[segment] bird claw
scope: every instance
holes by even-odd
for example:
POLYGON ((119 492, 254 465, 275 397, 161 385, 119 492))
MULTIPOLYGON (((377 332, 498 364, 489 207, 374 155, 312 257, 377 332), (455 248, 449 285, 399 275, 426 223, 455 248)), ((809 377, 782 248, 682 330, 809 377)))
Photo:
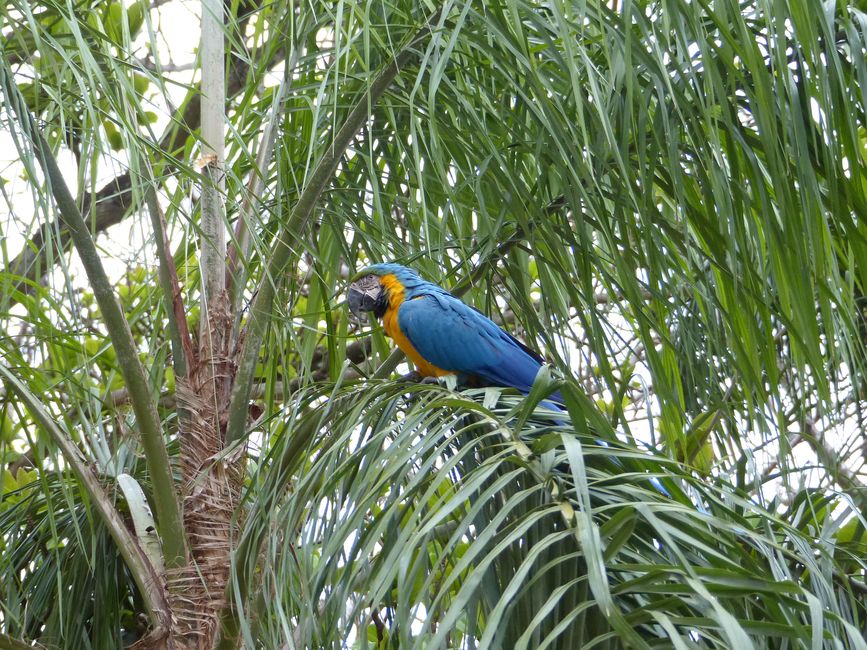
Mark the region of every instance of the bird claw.
POLYGON ((438 377, 428 376, 422 376, 420 372, 415 370, 398 377, 398 382, 419 383, 429 385, 435 385, 439 383, 438 377))

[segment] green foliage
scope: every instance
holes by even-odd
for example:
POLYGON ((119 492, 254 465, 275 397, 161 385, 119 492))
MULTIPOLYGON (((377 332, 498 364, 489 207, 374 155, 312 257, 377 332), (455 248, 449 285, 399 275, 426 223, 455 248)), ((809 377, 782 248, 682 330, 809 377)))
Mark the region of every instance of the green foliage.
MULTIPOLYGON (((277 287, 276 308, 253 370, 254 388, 231 594, 241 646, 262 647, 865 648, 865 530, 863 425, 867 331, 867 184, 864 179, 866 70, 864 6, 793 1, 448 3, 343 152, 332 148, 336 133, 376 78, 432 13, 433 6, 399 0, 391 3, 234 3, 225 25, 231 64, 225 178, 227 229, 250 237, 240 249, 233 319, 241 329, 262 286, 277 287), (350 321, 343 304, 346 279, 364 263, 399 260, 449 288, 545 354, 553 366, 527 399, 497 389, 464 391, 372 379, 391 349, 381 332, 350 321), (311 186, 322 191, 306 229, 287 232, 299 199, 311 186), (537 403, 557 387, 569 397, 570 427, 537 403), (279 240, 290 244, 289 265, 278 277, 266 271, 279 240), (315 178, 319 162, 336 153, 341 159, 332 178, 315 178)), ((143 190, 152 176, 165 219, 189 328, 197 344, 201 322, 199 186, 196 87, 180 104, 173 92, 189 79, 163 69, 158 11, 145 2, 12 3, 4 16, 3 53, 21 96, 64 159, 71 185, 95 233, 124 218, 125 225, 97 238, 145 369, 174 467, 182 465, 169 319, 172 298, 158 282, 151 222, 144 214, 143 190), (151 130, 179 105, 163 137, 151 130)), ((1 94, 2 129, 15 133, 22 163, 0 189, 10 217, 0 239, 0 363, 13 371, 69 434, 110 494, 118 473, 130 473, 151 497, 153 486, 107 327, 65 238, 33 150, 9 116, 14 93, 1 94), (32 276, 17 261, 27 251, 36 254, 32 276), (18 232, 34 238, 21 253, 18 232)), ((119 647, 143 636, 142 601, 116 547, 53 444, 5 389, 0 389, 0 460, 23 468, 3 473, 0 513, 0 631, 55 647, 119 647)))
POLYGON ((22 500, 27 498, 27 490, 36 480, 36 472, 32 470, 28 471, 23 468, 19 468, 14 476, 7 468, 3 472, 0 493, 0 508, 7 508, 22 500))
POLYGON ((330 405, 322 412, 316 391, 300 396, 286 410, 304 414, 273 422, 271 460, 262 467, 247 529, 252 549, 264 544, 263 591, 277 596, 267 610, 258 610, 250 634, 266 646, 283 637, 282 621, 294 611, 308 612, 293 634, 301 646, 316 647, 357 633, 358 620, 365 621, 367 640, 377 642, 377 620, 387 622, 388 640, 403 647, 442 643, 447 636, 452 648, 491 644, 501 647, 583 647, 611 635, 632 637, 640 648, 695 643, 716 647, 738 647, 770 638, 796 643, 818 632, 860 648, 855 630, 847 626, 850 614, 862 621, 866 611, 832 567, 856 555, 857 547, 819 541, 818 529, 835 521, 830 512, 844 502, 826 495, 822 512, 812 508, 812 524, 789 513, 806 512, 801 497, 787 511, 771 516, 728 487, 715 488, 692 478, 689 473, 617 441, 598 413, 569 409, 574 419, 592 427, 584 433, 552 423, 542 410, 531 413, 522 429, 513 428, 515 414, 527 406, 502 394, 494 411, 480 407, 481 394, 456 394, 437 387, 400 387, 367 384, 329 393, 330 405), (647 480, 648 473, 664 477, 665 495, 647 480), (269 540, 272 531, 298 531, 296 536, 269 540), (317 435, 316 430, 341 431, 341 435, 317 435), (266 526, 259 513, 271 512, 266 526))
MULTIPOLYGON (((150 3, 142 0, 127 5, 121 0, 110 0, 90 4, 86 9, 78 8, 71 10, 67 5, 50 2, 40 6, 34 16, 37 29, 31 33, 23 24, 11 33, 9 51, 13 59, 30 63, 31 71, 18 85, 29 111, 51 125, 50 136, 59 139, 78 155, 91 145, 90 140, 103 128, 104 137, 112 150, 118 151, 126 147, 125 135, 132 135, 135 130, 129 120, 142 125, 154 122, 159 116, 147 109, 144 100, 151 86, 151 76, 147 71, 131 72, 125 60, 129 58, 130 48, 143 28, 150 3), (134 96, 135 100, 125 106, 118 95, 134 96)), ((21 13, 27 18, 32 8, 28 8, 21 13)))
MULTIPOLYGON (((145 13, 148 9, 149 3, 144 0, 139 0, 127 6, 121 1, 117 0, 109 3, 102 17, 102 23, 105 28, 106 34, 115 44, 121 45, 134 39, 143 26, 145 13)), ((144 92, 136 82, 135 89, 139 92, 144 92)), ((148 83, 144 83, 145 90, 148 83)))

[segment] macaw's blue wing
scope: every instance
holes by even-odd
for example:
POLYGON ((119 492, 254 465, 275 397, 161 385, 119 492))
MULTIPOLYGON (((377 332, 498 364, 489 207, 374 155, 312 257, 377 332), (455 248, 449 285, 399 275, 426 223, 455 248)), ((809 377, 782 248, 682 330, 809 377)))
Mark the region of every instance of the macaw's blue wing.
MULTIPOLYGON (((423 295, 402 303, 398 312, 398 324, 402 332, 425 360, 442 369, 477 378, 490 385, 513 387, 525 394, 529 391, 542 364, 542 359, 504 331, 489 319, 451 295, 444 292, 423 295)), ((551 399, 562 401, 558 392, 551 399)))

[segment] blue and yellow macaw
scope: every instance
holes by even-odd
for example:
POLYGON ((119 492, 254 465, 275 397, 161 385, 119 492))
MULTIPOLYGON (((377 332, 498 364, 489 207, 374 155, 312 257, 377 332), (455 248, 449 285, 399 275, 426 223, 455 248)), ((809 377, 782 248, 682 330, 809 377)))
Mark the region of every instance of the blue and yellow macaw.
MULTIPOLYGON (((369 266, 354 276, 348 292, 349 309, 358 316, 367 311, 382 320, 385 332, 413 362, 422 377, 436 377, 454 374, 462 384, 512 387, 524 393, 528 393, 544 361, 541 356, 503 330, 488 318, 442 288, 419 277, 414 271, 401 265, 386 263, 369 266)), ((549 408, 562 410, 563 398, 557 391, 541 403, 549 408)), ((656 477, 650 477, 650 482, 662 495, 671 496, 656 477)), ((607 447, 607 442, 597 441, 600 446, 607 447)))
MULTIPOLYGON (((461 384, 512 387, 524 393, 528 393, 544 361, 541 356, 506 332, 485 316, 442 288, 419 277, 412 269, 396 264, 384 263, 369 266, 355 275, 348 291, 348 305, 353 313, 369 312, 382 320, 385 332, 415 365, 422 378, 456 375, 461 384)), ((548 399, 562 403, 560 394, 556 393, 548 399)))

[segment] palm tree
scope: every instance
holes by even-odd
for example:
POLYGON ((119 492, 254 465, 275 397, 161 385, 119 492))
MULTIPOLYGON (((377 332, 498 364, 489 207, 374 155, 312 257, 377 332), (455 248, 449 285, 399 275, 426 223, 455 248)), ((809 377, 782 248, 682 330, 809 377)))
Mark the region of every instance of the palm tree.
POLYGON ((13 0, 3 10, 0 92, 7 163, 0 184, 5 204, 0 281, 0 461, 0 647, 154 647, 867 648, 864 445, 867 250, 865 157, 865 16, 859 4, 774 1, 338 3, 240 2, 31 3, 13 0), (530 393, 395 381, 403 362, 377 328, 350 321, 342 298, 353 270, 383 259, 406 263, 492 317, 550 359, 530 393), (176 27, 184 14, 201 16, 201 44, 192 66, 174 58, 188 45, 176 27), (554 390, 563 391, 569 422, 537 405, 554 390))

